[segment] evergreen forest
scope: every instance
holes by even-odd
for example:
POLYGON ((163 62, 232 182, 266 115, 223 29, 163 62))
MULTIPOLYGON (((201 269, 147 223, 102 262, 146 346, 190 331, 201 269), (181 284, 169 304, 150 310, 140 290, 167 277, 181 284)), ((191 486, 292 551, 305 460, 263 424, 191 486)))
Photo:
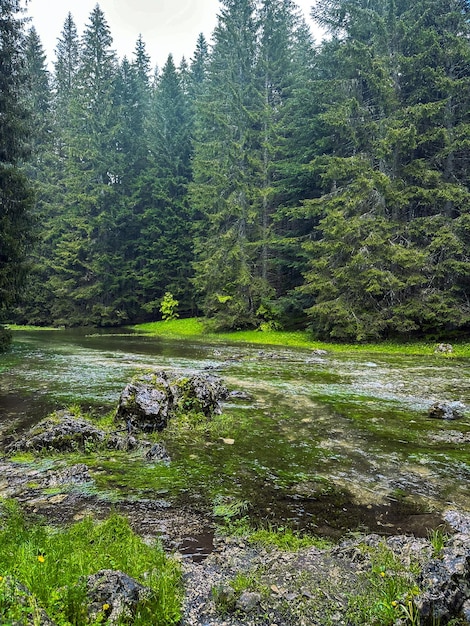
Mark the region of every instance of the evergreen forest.
POLYGON ((251 328, 307 328, 321 339, 360 341, 419 336, 449 337, 468 332, 470 325, 470 2, 464 0, 316 0, 311 16, 326 34, 322 42, 315 41, 300 11, 292 0, 221 0, 217 25, 209 41, 200 34, 190 59, 175 60, 171 54, 162 68, 152 69, 144 40, 138 37, 132 58, 118 58, 104 11, 96 4, 82 33, 78 33, 72 14, 66 16, 50 69, 35 25, 24 20, 20 0, 0 0, 0 313, 6 321, 43 326, 115 326, 157 319, 165 292, 177 299, 181 316, 204 316, 212 330, 251 328))

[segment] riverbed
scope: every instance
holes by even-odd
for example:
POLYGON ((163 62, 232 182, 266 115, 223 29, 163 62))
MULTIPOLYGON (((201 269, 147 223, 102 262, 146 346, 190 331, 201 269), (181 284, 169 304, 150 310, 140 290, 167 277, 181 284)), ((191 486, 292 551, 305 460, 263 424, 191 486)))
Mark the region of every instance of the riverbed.
POLYGON ((455 421, 429 420, 426 409, 436 400, 459 401, 470 407, 470 360, 443 357, 321 352, 308 349, 164 339, 121 332, 67 331, 15 331, 13 351, 0 357, 0 433, 19 432, 54 411, 75 404, 97 416, 111 411, 117 404, 121 390, 134 375, 162 369, 183 374, 205 371, 220 376, 231 390, 244 391, 240 398, 233 398, 224 404, 219 427, 199 436, 161 435, 173 461, 149 464, 124 453, 97 456, 82 454, 72 460, 87 463, 94 480, 95 495, 108 501, 156 501, 230 515, 230 511, 245 515, 254 523, 290 526, 324 536, 338 537, 352 531, 425 534, 428 528, 438 525, 442 512, 450 507, 470 511, 470 413, 455 421))

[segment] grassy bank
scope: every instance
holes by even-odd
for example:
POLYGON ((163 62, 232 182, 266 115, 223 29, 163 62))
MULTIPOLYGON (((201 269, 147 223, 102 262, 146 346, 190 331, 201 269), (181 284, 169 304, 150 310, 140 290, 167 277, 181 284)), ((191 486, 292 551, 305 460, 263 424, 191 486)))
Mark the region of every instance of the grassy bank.
MULTIPOLYGON (((131 327, 135 332, 158 337, 175 338, 189 338, 210 341, 225 341, 274 346, 285 346, 312 349, 323 349, 332 352, 356 352, 392 354, 396 353, 414 355, 433 355, 436 348, 437 342, 414 341, 410 342, 388 341, 377 343, 351 344, 343 343, 331 343, 312 340, 311 334, 305 331, 266 331, 250 330, 221 333, 211 333, 206 331, 202 320, 195 318, 162 321, 136 325, 131 327)), ((470 357, 470 343, 457 341, 452 343, 453 347, 453 354, 443 356, 470 357)))
POLYGON ((152 590, 152 594, 145 603, 138 607, 137 613, 131 621, 134 626, 152 624, 167 626, 179 623, 182 592, 180 567, 174 559, 166 556, 159 542, 149 545, 132 532, 126 519, 115 514, 105 521, 97 524, 88 518, 67 528, 54 529, 38 521, 28 521, 14 502, 4 502, 0 507, 0 624, 47 623, 43 611, 59 626, 76 626, 105 623, 111 607, 105 602, 95 620, 88 617, 85 578, 103 569, 121 570, 152 590))
MULTIPOLYGON (((423 341, 387 341, 372 343, 345 343, 320 341, 314 340, 308 331, 270 331, 250 330, 216 333, 207 331, 201 318, 188 318, 168 321, 162 321, 139 324, 127 327, 134 332, 132 333, 171 339, 189 339, 213 342, 228 342, 275 346, 295 347, 309 349, 320 349, 338 353, 366 353, 416 355, 433 355, 439 342, 435 340, 423 341)), ((451 354, 442 354, 438 355, 448 358, 458 357, 463 358, 470 358, 470 341, 458 340, 452 340, 453 350, 451 354)), ((10 324, 5 326, 11 331, 24 331, 63 330, 58 328, 23 326, 10 324)))

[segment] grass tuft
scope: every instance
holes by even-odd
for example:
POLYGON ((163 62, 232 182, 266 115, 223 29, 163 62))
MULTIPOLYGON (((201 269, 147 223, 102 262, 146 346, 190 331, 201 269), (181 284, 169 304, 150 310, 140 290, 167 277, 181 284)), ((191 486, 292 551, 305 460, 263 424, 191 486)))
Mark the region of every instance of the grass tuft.
POLYGON ((378 547, 364 546, 364 550, 369 553, 371 564, 370 569, 363 574, 363 583, 361 592, 350 597, 347 616, 353 624, 366 624, 372 626, 391 626, 404 618, 406 624, 419 624, 415 621, 417 617, 413 599, 419 592, 416 582, 416 576, 420 570, 418 564, 413 564, 409 567, 405 566, 395 554, 386 546, 385 542, 381 542, 378 547))

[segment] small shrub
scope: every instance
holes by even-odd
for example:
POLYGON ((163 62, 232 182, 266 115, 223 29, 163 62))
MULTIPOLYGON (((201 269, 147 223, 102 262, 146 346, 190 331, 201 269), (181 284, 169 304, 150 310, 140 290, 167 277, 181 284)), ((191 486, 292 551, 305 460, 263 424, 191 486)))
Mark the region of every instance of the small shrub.
POLYGON ((161 302, 160 308, 160 312, 163 320, 168 321, 174 320, 178 318, 177 308, 180 302, 174 298, 172 292, 166 292, 161 302))

